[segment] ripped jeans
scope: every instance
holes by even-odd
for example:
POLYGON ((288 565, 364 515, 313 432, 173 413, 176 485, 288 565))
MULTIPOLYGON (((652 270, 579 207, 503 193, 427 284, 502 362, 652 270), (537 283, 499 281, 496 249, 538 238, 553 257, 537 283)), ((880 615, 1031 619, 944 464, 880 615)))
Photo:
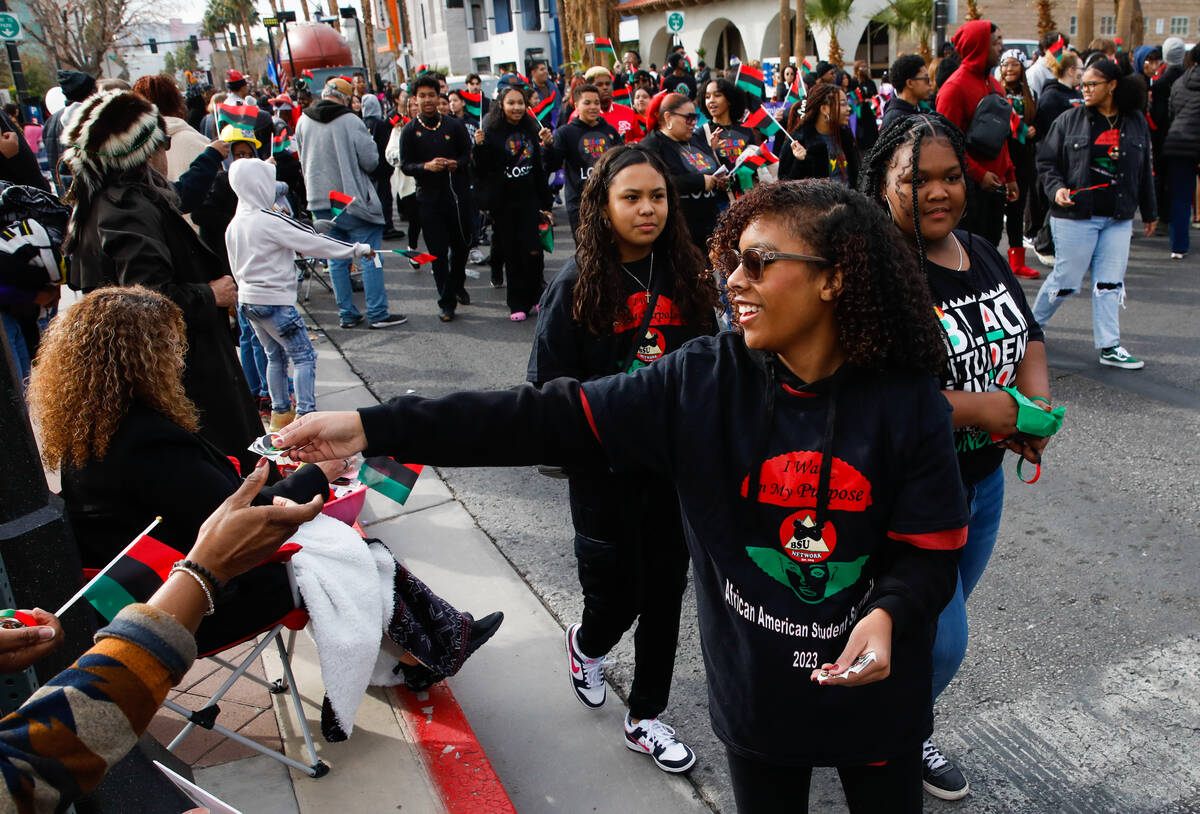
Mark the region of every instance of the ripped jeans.
POLYGON ((1111 348, 1120 344, 1119 312, 1125 301, 1124 283, 1132 233, 1132 219, 1120 220, 1104 217, 1095 217, 1085 220, 1050 217, 1050 224, 1055 246, 1055 263, 1053 271, 1046 277, 1033 306, 1034 318, 1044 327, 1065 298, 1079 291, 1085 276, 1090 270, 1093 284, 1092 299, 1094 344, 1097 349, 1111 348))
POLYGON ((291 401, 288 390, 288 365, 289 359, 295 368, 294 381, 297 413, 302 415, 316 410, 315 397, 315 373, 316 353, 309 338, 302 318, 294 306, 244 304, 239 304, 239 312, 248 319, 263 347, 267 357, 267 382, 274 412, 285 413, 291 410, 291 401))

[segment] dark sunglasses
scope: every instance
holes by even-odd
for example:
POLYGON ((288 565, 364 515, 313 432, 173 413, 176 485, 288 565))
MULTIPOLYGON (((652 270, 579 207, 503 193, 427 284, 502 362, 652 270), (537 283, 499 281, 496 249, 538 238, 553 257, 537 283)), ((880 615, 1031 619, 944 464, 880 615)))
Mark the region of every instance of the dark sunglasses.
POLYGON ((740 266, 748 280, 752 282, 760 281, 767 265, 778 260, 795 260, 812 262, 826 265, 830 262, 822 257, 800 254, 786 253, 767 250, 759 248, 749 248, 741 252, 730 250, 724 257, 723 270, 726 277, 731 276, 736 270, 740 266))
POLYGON ((673 115, 679 116, 685 120, 688 125, 693 126, 698 122, 699 116, 698 114, 694 112, 689 114, 681 114, 674 111, 667 111, 673 115))

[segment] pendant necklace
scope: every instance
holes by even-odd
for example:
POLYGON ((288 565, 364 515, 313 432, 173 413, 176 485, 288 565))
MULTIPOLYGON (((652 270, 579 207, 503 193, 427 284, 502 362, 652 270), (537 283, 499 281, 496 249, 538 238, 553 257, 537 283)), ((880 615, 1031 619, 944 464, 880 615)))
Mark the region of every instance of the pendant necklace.
POLYGON ((648 281, 644 283, 635 275, 622 263, 621 267, 626 274, 636 283, 644 289, 644 295, 647 302, 649 301, 653 278, 653 261, 654 255, 652 251, 650 257, 648 281))

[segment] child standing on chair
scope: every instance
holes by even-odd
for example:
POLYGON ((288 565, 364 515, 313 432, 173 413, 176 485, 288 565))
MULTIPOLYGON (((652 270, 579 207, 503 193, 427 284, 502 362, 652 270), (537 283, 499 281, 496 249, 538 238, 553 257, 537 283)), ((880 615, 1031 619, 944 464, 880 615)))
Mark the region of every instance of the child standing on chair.
POLYGON ((375 256, 369 244, 346 242, 316 234, 311 227, 272 209, 276 196, 275 165, 258 159, 245 159, 230 166, 229 184, 238 197, 237 210, 224 236, 230 263, 238 288, 238 309, 249 320, 268 357, 267 378, 272 404, 270 431, 277 431, 300 415, 315 411, 315 370, 316 354, 297 308, 297 276, 294 264, 296 254, 333 259, 375 256), (293 409, 288 390, 288 359, 295 368, 294 381, 296 404, 293 409))

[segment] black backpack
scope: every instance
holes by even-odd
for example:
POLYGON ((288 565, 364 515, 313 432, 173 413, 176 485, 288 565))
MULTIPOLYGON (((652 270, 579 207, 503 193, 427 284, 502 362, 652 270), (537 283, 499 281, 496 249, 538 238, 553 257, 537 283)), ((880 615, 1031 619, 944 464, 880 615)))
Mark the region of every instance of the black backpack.
POLYGON ((997 158, 1011 134, 1011 119, 1013 108, 1006 97, 994 92, 989 82, 989 91, 978 103, 966 133, 966 150, 975 157, 987 160, 997 158))

